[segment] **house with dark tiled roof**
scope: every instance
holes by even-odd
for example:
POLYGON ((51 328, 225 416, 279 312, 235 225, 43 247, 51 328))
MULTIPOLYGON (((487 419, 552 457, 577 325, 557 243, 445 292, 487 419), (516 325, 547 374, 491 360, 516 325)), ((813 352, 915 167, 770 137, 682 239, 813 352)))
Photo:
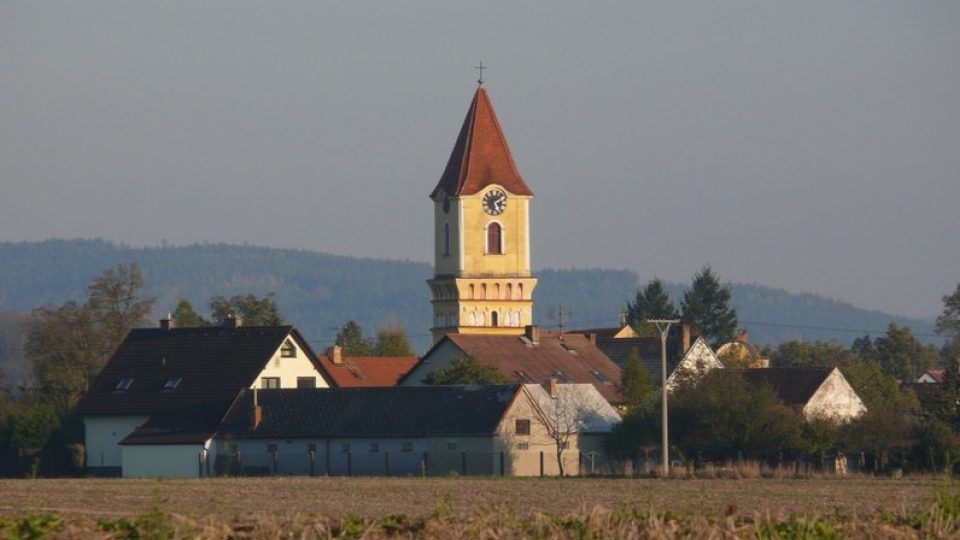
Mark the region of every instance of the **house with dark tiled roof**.
POLYGON ((247 327, 232 319, 223 327, 175 328, 171 320, 162 320, 159 328, 141 328, 132 330, 80 400, 76 411, 85 424, 86 468, 92 474, 135 476, 196 474, 198 460, 208 452, 217 426, 242 390, 253 388, 321 388, 330 386, 332 378, 325 371, 307 342, 293 326, 247 327), (191 458, 187 467, 183 455, 191 458), (176 462, 180 468, 169 469, 176 462))
POLYGON ((335 345, 320 355, 318 359, 325 372, 333 379, 333 386, 342 388, 396 386, 399 382, 419 361, 419 356, 396 357, 352 356, 344 355, 342 347, 335 345))
MULTIPOLYGON (((598 333, 590 329, 574 331, 595 343, 596 347, 621 368, 625 365, 631 354, 637 354, 652 383, 659 388, 662 378, 662 362, 661 339, 657 336, 641 336, 625 332, 606 332, 598 333)), ((676 325, 671 328, 666 342, 667 364, 667 383, 669 390, 683 374, 702 374, 725 366, 702 337, 691 335, 690 327, 686 325, 676 325)))
POLYGON ((437 370, 447 367, 457 358, 467 356, 494 367, 503 375, 519 383, 534 383, 547 386, 552 378, 562 383, 592 384, 611 404, 621 401, 618 389, 621 373, 620 368, 604 354, 588 337, 577 334, 563 334, 542 332, 536 327, 527 327, 523 335, 471 334, 447 334, 426 353, 400 384, 408 386, 422 385, 428 376, 437 370))
POLYGON ((709 376, 728 377, 740 377, 752 385, 769 387, 775 392, 782 402, 800 410, 805 418, 828 418, 843 422, 854 419, 866 411, 866 406, 839 369, 835 367, 806 367, 798 368, 724 369, 713 372, 709 376))
POLYGON ((214 473, 329 475, 503 475, 512 476, 557 475, 559 471, 554 442, 549 433, 557 423, 557 407, 569 407, 578 422, 570 434, 563 458, 565 474, 578 474, 583 454, 602 452, 602 438, 621 417, 591 385, 554 385, 552 394, 539 385, 516 385, 426 386, 301 390, 243 391, 226 416, 216 436, 214 473))

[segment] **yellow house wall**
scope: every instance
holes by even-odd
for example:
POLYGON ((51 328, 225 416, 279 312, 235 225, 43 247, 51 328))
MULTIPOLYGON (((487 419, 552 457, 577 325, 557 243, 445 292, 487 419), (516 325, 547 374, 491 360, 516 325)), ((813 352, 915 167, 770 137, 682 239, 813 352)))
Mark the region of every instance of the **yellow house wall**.
MULTIPOLYGON (((544 422, 537 413, 532 401, 523 390, 504 416, 497 430, 497 451, 503 450, 506 455, 506 474, 514 476, 540 476, 540 456, 543 452, 544 476, 559 476, 559 468, 556 453, 556 442, 550 437, 544 422), (530 420, 530 435, 516 435, 516 422, 519 418, 530 420)), ((579 447, 577 434, 571 434, 568 443, 568 447, 563 452, 562 457, 565 475, 579 475, 579 447)))
POLYGON ((294 343, 297 354, 293 357, 282 357, 281 352, 282 346, 276 350, 263 370, 249 388, 262 388, 262 378, 267 377, 280 377, 280 388, 297 388, 297 377, 316 377, 317 388, 326 388, 330 386, 310 360, 300 344, 291 335, 288 339, 294 343))

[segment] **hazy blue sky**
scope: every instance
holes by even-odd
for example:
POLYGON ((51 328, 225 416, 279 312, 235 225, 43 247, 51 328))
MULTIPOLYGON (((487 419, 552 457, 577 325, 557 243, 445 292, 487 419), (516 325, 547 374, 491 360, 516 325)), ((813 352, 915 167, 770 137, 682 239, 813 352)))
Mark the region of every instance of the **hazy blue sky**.
POLYGON ((487 85, 521 172, 534 191, 532 248, 535 267, 627 267, 646 277, 686 280, 707 261, 726 279, 820 293, 905 315, 933 316, 960 279, 960 2, 591 2, 416 2, 47 2, 2 0, 0 9, 0 241, 98 236, 137 245, 226 241, 311 249, 340 254, 429 260, 432 255, 430 192, 442 171, 475 86, 477 58, 488 64, 487 85))

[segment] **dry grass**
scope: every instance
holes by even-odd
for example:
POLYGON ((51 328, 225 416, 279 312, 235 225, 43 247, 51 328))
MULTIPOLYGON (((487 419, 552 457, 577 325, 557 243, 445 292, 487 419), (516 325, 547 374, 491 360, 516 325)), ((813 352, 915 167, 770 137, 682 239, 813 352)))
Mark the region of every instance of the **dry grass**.
POLYGON ((0 480, 0 516, 54 513, 66 517, 137 516, 156 508, 196 521, 213 516, 228 518, 264 514, 286 519, 304 515, 381 517, 392 514, 423 516, 432 513, 440 500, 452 516, 466 516, 479 509, 506 507, 520 515, 541 512, 557 515, 588 511, 596 507, 611 509, 629 508, 645 512, 660 513, 670 511, 679 515, 720 516, 732 508, 744 515, 787 516, 793 514, 844 515, 905 514, 923 512, 935 502, 937 494, 952 487, 945 479, 930 477, 908 477, 900 479, 861 477, 798 479, 627 479, 347 478, 228 478, 193 480, 72 479, 52 480, 0 480))

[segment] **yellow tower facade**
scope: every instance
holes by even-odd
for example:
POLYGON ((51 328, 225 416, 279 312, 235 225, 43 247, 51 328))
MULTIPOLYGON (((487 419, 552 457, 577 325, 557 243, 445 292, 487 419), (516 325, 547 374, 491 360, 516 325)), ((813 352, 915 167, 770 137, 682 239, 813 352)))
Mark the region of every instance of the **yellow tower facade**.
POLYGON ((525 326, 532 324, 533 294, 537 281, 531 274, 529 212, 533 194, 519 174, 485 88, 481 86, 477 90, 441 180, 430 196, 434 203, 435 225, 435 276, 427 282, 432 292, 433 315, 432 333, 435 342, 448 333, 493 334, 522 334, 525 326))

